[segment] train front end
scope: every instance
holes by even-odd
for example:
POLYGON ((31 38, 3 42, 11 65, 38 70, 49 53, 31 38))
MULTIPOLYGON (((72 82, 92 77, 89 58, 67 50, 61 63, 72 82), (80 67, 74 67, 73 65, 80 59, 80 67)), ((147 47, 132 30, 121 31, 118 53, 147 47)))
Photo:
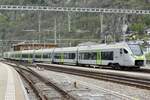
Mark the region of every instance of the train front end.
POLYGON ((132 52, 132 57, 134 61, 134 66, 141 67, 141 66, 145 66, 146 62, 146 59, 142 49, 141 48, 138 44, 128 44, 129 47, 132 52))

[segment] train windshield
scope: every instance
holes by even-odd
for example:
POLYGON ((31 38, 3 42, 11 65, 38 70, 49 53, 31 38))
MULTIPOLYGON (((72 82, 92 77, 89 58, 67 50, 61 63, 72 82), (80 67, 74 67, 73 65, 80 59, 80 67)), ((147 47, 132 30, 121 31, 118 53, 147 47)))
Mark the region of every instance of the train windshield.
POLYGON ((143 55, 143 52, 139 45, 135 44, 129 44, 129 46, 134 55, 139 56, 143 55))

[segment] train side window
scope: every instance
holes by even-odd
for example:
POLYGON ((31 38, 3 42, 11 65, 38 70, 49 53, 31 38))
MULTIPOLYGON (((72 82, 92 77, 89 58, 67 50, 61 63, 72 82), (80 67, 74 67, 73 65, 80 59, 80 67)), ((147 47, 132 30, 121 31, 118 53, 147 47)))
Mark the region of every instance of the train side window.
POLYGON ((23 54, 23 58, 28 58, 28 54, 23 54))
POLYGON ((85 60, 89 60, 91 55, 91 54, 87 52, 88 53, 84 53, 84 58, 85 60))
POLYGON ((75 59, 75 53, 70 53, 70 59, 75 59))
MULTIPOLYGON (((89 60, 90 59, 90 55, 92 55, 88 52, 83 52, 79 54, 79 59, 85 60, 89 60)), ((75 58, 75 55, 74 56, 75 58)))
POLYGON ((67 53, 63 53, 63 58, 65 59, 69 58, 68 57, 67 53))
POLYGON ((33 54, 29 54, 29 56, 28 54, 29 58, 33 58, 33 54))
POLYGON ((128 54, 128 51, 125 49, 123 49, 124 53, 127 54, 128 54))
POLYGON ((35 58, 41 58, 42 55, 41 54, 37 54, 36 53, 35 58))
POLYGON ((50 58, 48 53, 44 53, 46 54, 43 54, 43 58, 48 59, 46 58, 50 58))
POLYGON ((80 56, 83 61, 84 57, 84 53, 82 53, 84 52, 80 53, 80 56))
POLYGON ((61 58, 61 54, 59 53, 55 53, 54 56, 55 59, 60 59, 61 58))
POLYGON ((104 60, 113 60, 114 53, 112 52, 114 51, 108 51, 104 52, 101 52, 101 59, 104 60))
POLYGON ((96 60, 97 58, 97 52, 92 52, 91 55, 91 60, 96 60))

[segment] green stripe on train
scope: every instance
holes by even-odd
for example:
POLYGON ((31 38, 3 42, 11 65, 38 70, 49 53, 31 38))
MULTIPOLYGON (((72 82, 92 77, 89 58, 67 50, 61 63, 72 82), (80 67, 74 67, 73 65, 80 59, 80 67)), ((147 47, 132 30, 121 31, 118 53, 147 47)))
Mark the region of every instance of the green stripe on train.
POLYGON ((101 57, 101 53, 100 50, 97 50, 97 55, 96 60, 96 64, 99 65, 102 63, 101 57))
POLYGON ((141 56, 135 56, 135 60, 145 60, 145 56, 143 55, 141 56))

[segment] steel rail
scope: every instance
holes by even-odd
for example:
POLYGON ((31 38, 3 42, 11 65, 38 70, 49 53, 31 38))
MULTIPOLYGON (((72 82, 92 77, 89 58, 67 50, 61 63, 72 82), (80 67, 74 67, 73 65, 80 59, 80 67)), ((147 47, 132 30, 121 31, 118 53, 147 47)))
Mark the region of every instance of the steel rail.
MULTIPOLYGON (((125 95, 114 92, 111 91, 106 89, 102 89, 106 92, 109 92, 113 95, 120 98, 124 97, 122 98, 127 98, 127 100, 132 100, 134 99, 130 97, 125 95)), ((56 69, 52 69, 52 71, 60 72, 63 73, 61 72, 66 73, 67 73, 75 75, 78 75, 79 77, 79 74, 73 73, 72 72, 74 71, 68 72, 63 71, 65 70, 58 69, 54 70, 56 69)), ((39 66, 31 65, 27 63, 23 63, 20 65, 31 67, 41 67, 39 66)), ((18 62, 13 62, 15 61, 11 62, 13 61, 10 62, 12 66, 13 63, 13 67, 15 63, 16 64, 18 65, 18 62)), ((80 76, 83 76, 81 73, 80 74, 80 76)), ((86 75, 85 77, 90 77, 86 75)), ((92 77, 90 78, 95 78, 93 77, 92 77)), ((47 69, 46 67, 45 69, 47 69)), ((49 69, 48 68, 48 70, 49 70, 49 69)), ((97 78, 96 77, 96 79, 97 79, 97 78)))
MULTIPOLYGON (((133 76, 128 77, 130 76, 126 76, 116 75, 117 74, 113 75, 112 73, 101 73, 87 70, 83 71, 85 70, 76 69, 76 67, 75 66, 71 68, 72 67, 63 68, 65 67, 59 67, 63 65, 49 64, 37 63, 36 65, 26 64, 28 63, 23 63, 23 65, 30 67, 41 67, 47 70, 49 70, 57 72, 70 74, 80 76, 96 79, 101 80, 108 81, 116 83, 124 84, 129 86, 133 86, 139 88, 150 90, 150 79, 144 80, 146 79, 131 77, 133 76)), ((119 94, 114 94, 117 96, 122 97, 120 96, 124 97, 126 96, 119 94)), ((65 66, 67 66, 66 64, 65 66)), ((77 68, 79 68, 78 66, 77 68)), ((128 98, 127 96, 126 98, 128 98)))
MULTIPOLYGON (((51 67, 49 69, 49 66, 45 66, 41 65, 43 66, 37 66, 40 67, 44 67, 45 69, 57 72, 70 74, 80 76, 91 78, 97 79, 100 80, 104 80, 113 82, 117 83, 121 83, 119 82, 117 82, 112 79, 107 78, 109 79, 103 78, 103 76, 102 74, 99 78, 99 74, 98 77, 94 75, 88 74, 87 73, 87 72, 83 74, 83 73, 78 70, 74 71, 75 70, 72 70, 68 69, 70 70, 65 69, 61 69, 57 68, 56 69, 51 67)), ((110 92, 114 94, 112 95, 118 96, 116 97, 122 98, 123 97, 128 99, 126 100, 130 99, 128 100, 132 99, 130 100, 134 99, 130 97, 122 94, 117 93, 110 91, 104 89, 104 91, 110 92)), ((30 68, 32 66, 33 67, 37 67, 34 65, 30 65, 30 68)))
POLYGON ((36 72, 29 68, 28 68, 31 72, 33 74, 38 77, 46 83, 47 85, 51 86, 60 93, 63 95, 61 96, 63 96, 68 100, 76 100, 75 97, 74 97, 66 92, 66 91, 62 89, 54 83, 43 77, 36 72))
POLYGON ((76 75, 87 77, 98 79, 103 80, 109 81, 117 83, 125 84, 126 85, 135 86, 139 88, 146 89, 150 90, 150 80, 142 79, 138 78, 138 77, 136 78, 131 76, 131 77, 124 76, 111 74, 107 73, 101 73, 95 72, 85 71, 77 69, 65 68, 59 67, 58 68, 56 64, 55 67, 53 67, 49 65, 41 64, 36 64, 40 67, 44 67, 46 69, 54 71, 66 73, 76 75))
POLYGON ((31 79, 28 79, 30 78, 23 74, 23 71, 19 70, 16 70, 29 84, 31 88, 32 88, 34 92, 40 99, 41 100, 48 100, 48 99, 45 95, 41 94, 42 93, 38 90, 40 89, 37 89, 37 88, 34 84, 31 79))
MULTIPOLYGON (((88 71, 89 72, 84 71, 86 72, 83 71, 83 72, 79 70, 70 69, 72 70, 68 69, 61 68, 57 67, 59 68, 56 67, 58 65, 55 65, 55 67, 49 66, 45 65, 44 66, 42 65, 41 64, 33 65, 26 63, 22 63, 22 65, 30 67, 40 67, 38 68, 42 67, 42 68, 44 67, 44 69, 53 71, 57 72, 66 73, 74 75, 81 76, 85 77, 92 78, 100 80, 104 80, 113 82, 117 83, 120 83, 133 86, 137 86, 137 85, 129 83, 128 80, 128 79, 127 77, 127 81, 123 82, 125 81, 121 82, 123 81, 119 82, 121 81, 118 82, 118 79, 120 80, 121 79, 117 77, 114 79, 117 79, 117 80, 112 79, 115 77, 108 75, 109 76, 97 73, 92 73, 88 71)), ((112 95, 114 95, 120 98, 125 97, 123 98, 128 98, 129 100, 132 99, 130 100, 134 99, 130 97, 122 94, 117 93, 107 90, 104 89, 104 91, 110 92, 114 94, 112 95)), ((15 63, 15 64, 19 62, 14 62, 14 61, 10 63, 15 63)), ((143 87, 139 87, 141 86, 141 83, 140 86, 139 85, 138 83, 138 87, 143 88, 143 87)))
MULTIPOLYGON (((16 64, 15 62, 16 65, 10 63, 4 62, 9 65, 20 69, 21 70, 22 70, 26 71, 30 73, 39 79, 47 85, 51 87, 52 87, 62 95, 65 99, 70 100, 76 100, 76 98, 71 95, 61 88, 54 83, 40 75, 36 72, 29 68, 29 67, 26 69, 19 67, 18 68, 19 63, 16 64)), ((40 96, 41 100, 47 100, 46 96, 44 94, 43 97, 37 89, 35 92, 39 93, 39 98, 40 96)), ((35 89, 34 87, 33 89, 35 89)))

